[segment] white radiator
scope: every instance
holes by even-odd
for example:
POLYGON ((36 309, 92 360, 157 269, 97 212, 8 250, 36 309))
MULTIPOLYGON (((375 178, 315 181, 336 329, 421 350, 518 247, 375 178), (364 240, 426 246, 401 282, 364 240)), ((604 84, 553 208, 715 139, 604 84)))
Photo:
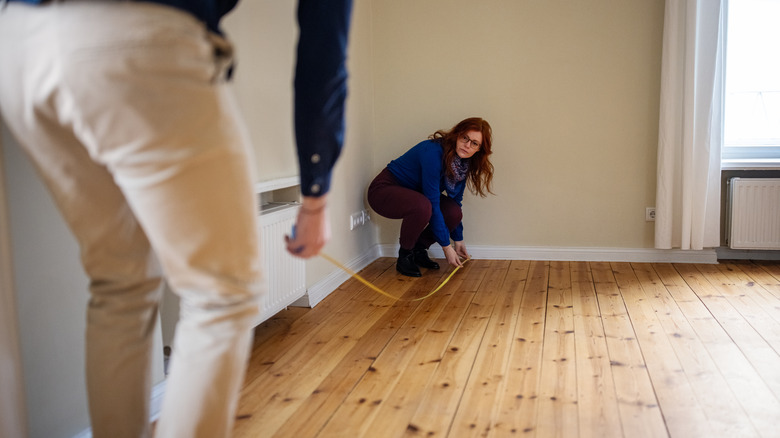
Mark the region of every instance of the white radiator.
POLYGON ((771 250, 780 249, 780 179, 760 178, 731 178, 730 183, 729 206, 729 247, 736 249, 752 249, 771 250))
POLYGON ((263 205, 259 220, 260 224, 261 254, 263 265, 263 275, 265 279, 267 289, 262 301, 261 313, 255 324, 261 323, 303 296, 306 292, 305 285, 305 263, 302 259, 291 256, 286 250, 284 236, 290 234, 295 221, 298 209, 298 205, 291 204, 263 205))

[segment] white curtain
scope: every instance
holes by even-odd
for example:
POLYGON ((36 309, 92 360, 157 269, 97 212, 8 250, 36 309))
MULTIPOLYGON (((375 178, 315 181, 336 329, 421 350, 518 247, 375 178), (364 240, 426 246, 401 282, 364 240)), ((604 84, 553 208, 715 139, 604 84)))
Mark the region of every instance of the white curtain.
POLYGON ((720 243, 720 169, 723 109, 723 84, 725 65, 725 44, 727 0, 666 0, 662 63, 656 205, 655 247, 661 249, 677 248, 698 250, 709 247, 717 247, 720 243))

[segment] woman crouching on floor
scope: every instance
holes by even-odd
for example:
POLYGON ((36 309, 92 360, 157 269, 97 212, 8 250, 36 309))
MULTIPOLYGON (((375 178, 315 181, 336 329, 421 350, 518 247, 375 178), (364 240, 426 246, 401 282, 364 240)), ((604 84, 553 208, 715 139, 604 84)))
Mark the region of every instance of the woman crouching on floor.
POLYGON ((441 245, 448 264, 457 267, 462 266, 461 258, 468 259, 469 255, 463 240, 462 205, 464 191, 467 184, 472 193, 485 197, 491 190, 493 167, 488 157, 492 154, 492 129, 487 121, 476 117, 463 120, 448 131, 438 130, 426 140, 419 143, 398 158, 392 161, 375 178, 368 188, 368 202, 372 209, 380 215, 392 219, 402 219, 400 234, 400 248, 396 268, 403 275, 421 277, 420 267, 439 270, 439 265, 428 257, 427 249, 434 243, 441 245))

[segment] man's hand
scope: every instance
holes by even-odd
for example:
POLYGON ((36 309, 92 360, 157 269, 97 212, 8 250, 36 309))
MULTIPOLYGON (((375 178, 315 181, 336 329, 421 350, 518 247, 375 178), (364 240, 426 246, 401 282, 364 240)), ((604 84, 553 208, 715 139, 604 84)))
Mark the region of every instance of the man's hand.
POLYGON ((294 231, 293 236, 285 236, 288 251, 295 256, 303 258, 308 258, 318 255, 323 246, 330 240, 330 228, 329 219, 327 213, 327 194, 319 197, 304 197, 302 204, 299 210, 294 231))

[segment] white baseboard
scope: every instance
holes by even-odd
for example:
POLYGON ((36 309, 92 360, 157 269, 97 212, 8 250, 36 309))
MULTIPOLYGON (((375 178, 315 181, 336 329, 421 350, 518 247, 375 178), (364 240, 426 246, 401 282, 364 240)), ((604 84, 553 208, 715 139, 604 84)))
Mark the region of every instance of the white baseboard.
POLYGON ((150 417, 151 421, 156 421, 159 417, 162 408, 162 404, 164 396, 166 384, 166 379, 157 384, 153 387, 151 392, 150 409, 150 417))
MULTIPOLYGON (((478 259, 503 260, 533 260, 566 261, 638 262, 663 263, 703 263, 712 264, 717 263, 717 254, 714 248, 695 251, 685 250, 668 250, 637 248, 604 248, 528 247, 505 247, 473 245, 467 247, 473 258, 478 259)), ((397 257, 398 245, 380 245, 379 253, 384 257, 397 257)), ((430 250, 431 257, 444 258, 443 251, 435 244, 430 250)))
MULTIPOLYGON (((516 260, 582 261, 642 262, 655 263, 698 263, 713 264, 717 263, 718 256, 715 249, 708 249, 696 251, 620 248, 578 248, 469 246, 469 251, 475 259, 516 260)), ((350 277, 345 271, 335 271, 308 289, 307 294, 291 305, 306 307, 314 307, 350 277)), ((355 272, 364 268, 379 257, 397 257, 399 246, 395 244, 384 244, 375 246, 345 265, 355 272)), ((439 258, 445 257, 440 247, 435 246, 430 251, 432 257, 439 258)))

